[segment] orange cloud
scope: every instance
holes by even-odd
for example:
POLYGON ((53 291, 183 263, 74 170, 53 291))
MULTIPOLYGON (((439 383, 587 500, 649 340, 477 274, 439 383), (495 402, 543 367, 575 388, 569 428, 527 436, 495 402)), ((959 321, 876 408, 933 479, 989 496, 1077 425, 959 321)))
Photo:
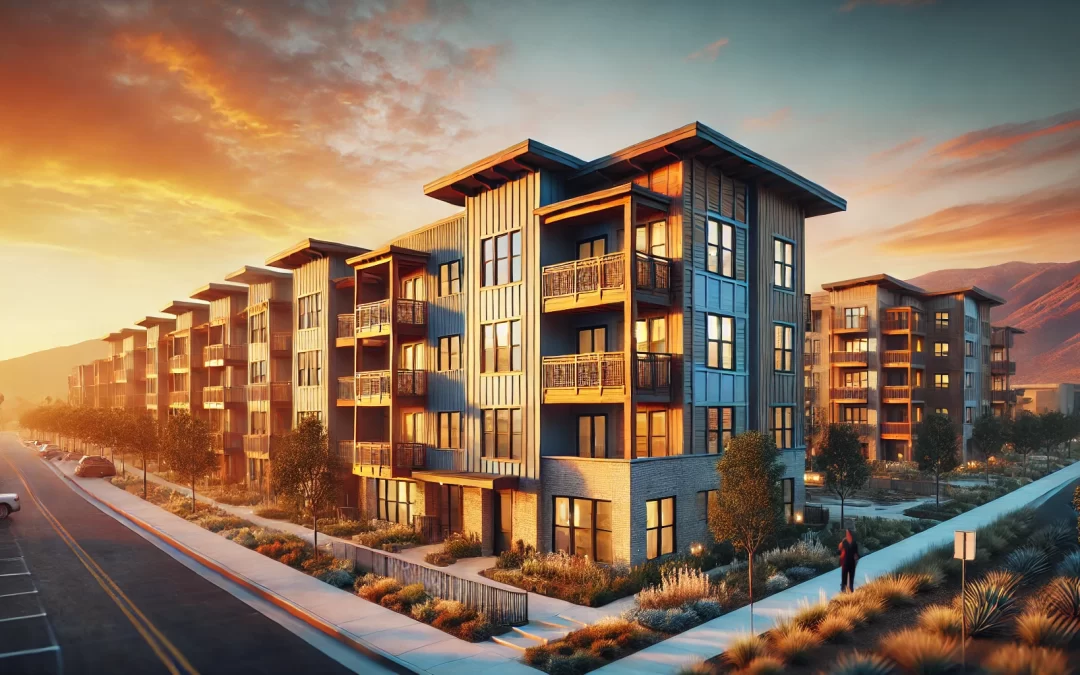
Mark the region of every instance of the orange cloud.
POLYGON ((869 156, 869 161, 874 162, 883 162, 891 160, 906 153, 923 144, 926 139, 922 136, 917 136, 902 142, 896 145, 881 151, 874 153, 869 156))
POLYGON ((974 159, 1002 152, 1034 140, 1080 129, 1080 108, 1049 118, 1023 123, 1012 123, 1000 125, 968 133, 939 144, 933 150, 931 154, 935 156, 950 159, 974 159))
POLYGON ((789 119, 792 111, 790 107, 784 107, 773 112, 761 118, 751 118, 744 120, 743 125, 744 129, 753 130, 772 129, 785 125, 789 119))
POLYGON ((721 38, 692 53, 687 56, 687 60, 692 61, 715 61, 718 57, 719 53, 729 42, 729 38, 721 38))

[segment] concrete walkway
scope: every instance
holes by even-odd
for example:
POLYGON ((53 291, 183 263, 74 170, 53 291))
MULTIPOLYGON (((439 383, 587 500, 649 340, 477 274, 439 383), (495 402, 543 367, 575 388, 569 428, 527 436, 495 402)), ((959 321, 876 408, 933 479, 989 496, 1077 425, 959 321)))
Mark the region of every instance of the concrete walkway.
MULTIPOLYGON (((491 642, 470 643, 329 585, 206 530, 110 484, 106 480, 74 477, 75 462, 58 462, 55 467, 85 493, 188 554, 244 585, 262 592, 292 613, 324 630, 330 629, 340 639, 412 672, 438 674, 463 673, 514 673, 535 675, 537 671, 516 660, 519 653, 491 642)), ((284 523, 270 520, 268 526, 279 530, 284 523)))
MULTIPOLYGON (((975 530, 1021 508, 1039 505, 1059 490, 1080 478, 1080 462, 1036 481, 1002 497, 860 559, 858 567, 860 584, 892 572, 930 550, 952 542, 954 530, 975 530)), ((606 666, 596 671, 612 675, 644 673, 674 673, 684 666, 714 657, 722 653, 732 641, 749 633, 750 619, 749 607, 743 607, 606 666)), ((767 631, 778 617, 789 615, 803 605, 829 599, 838 594, 841 570, 837 569, 769 597, 754 605, 754 629, 758 634, 767 631)))

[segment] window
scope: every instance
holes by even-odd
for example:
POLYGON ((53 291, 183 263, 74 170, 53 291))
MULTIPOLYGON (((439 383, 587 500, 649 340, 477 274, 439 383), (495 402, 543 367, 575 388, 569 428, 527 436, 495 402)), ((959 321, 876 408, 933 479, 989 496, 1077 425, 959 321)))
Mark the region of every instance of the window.
POLYGON ((611 502, 567 497, 554 497, 553 550, 585 557, 601 563, 613 563, 611 541, 612 525, 611 502))
POLYGON ((578 354, 584 354, 602 352, 606 352, 606 326, 600 326, 598 327, 583 328, 578 330, 578 354))
POLYGON ((860 338, 858 339, 850 339, 843 342, 841 346, 843 351, 846 353, 865 353, 868 349, 868 338, 860 338))
POLYGON ((934 319, 935 324, 935 328, 940 329, 947 329, 949 326, 949 312, 935 312, 934 319))
POLYGON ((1007 387, 1006 386, 1006 376, 993 376, 991 389, 994 391, 1005 391, 1007 387))
POLYGON ((603 257, 606 253, 606 235, 597 237, 582 241, 578 243, 578 260, 583 260, 595 257, 603 257))
POLYGON ((461 449, 461 412, 438 412, 439 429, 438 434, 438 447, 441 449, 461 449))
POLYGON ((297 411, 296 416, 296 421, 297 425, 308 419, 322 420, 322 411, 297 411))
POLYGON ((403 421, 402 431, 403 433, 402 442, 407 443, 424 443, 424 412, 408 412, 403 414, 402 423, 403 421))
POLYGON ((488 286, 500 285, 521 281, 521 231, 516 231, 482 240, 483 267, 482 286, 488 286))
POLYGON ((636 416, 635 447, 637 457, 656 457, 667 456, 669 453, 667 433, 667 410, 654 410, 652 411, 637 411, 636 416))
POLYGON ((944 357, 948 356, 949 352, 949 342, 934 342, 934 355, 937 357, 944 357))
POLYGON ((268 314, 265 310, 252 315, 250 321, 250 337, 249 342, 255 344, 262 343, 266 343, 268 340, 267 330, 268 332, 267 321, 268 314))
POLYGON ((439 266, 440 297, 444 297, 462 292, 461 277, 461 260, 456 260, 439 266))
POLYGON ((935 373, 934 376, 934 387, 940 389, 947 389, 949 386, 949 373, 935 373))
POLYGON ((646 319, 640 319, 636 321, 635 330, 636 351, 652 353, 667 353, 667 346, 666 320, 664 316, 646 319))
POLYGON ((965 357, 973 357, 977 356, 976 351, 975 343, 972 341, 965 341, 965 357))
POLYGON ((862 328, 866 326, 867 307, 864 306, 860 307, 852 307, 844 308, 844 328, 862 328))
POLYGON ((483 453, 486 458, 506 460, 520 460, 522 456, 522 412, 520 408, 483 409, 483 453))
POLYGON ((923 408, 920 406, 914 406, 913 409, 914 414, 916 423, 921 423, 923 420, 923 408))
POLYGON ((794 329, 791 325, 778 324, 774 324, 774 367, 777 372, 794 372, 793 350, 794 334, 794 329))
POLYGON ((843 406, 842 415, 844 424, 864 424, 868 423, 868 408, 864 406, 843 406))
POLYGON ((920 353, 924 351, 924 338, 916 336, 914 342, 914 352, 920 353))
POLYGON ((668 497, 662 499, 646 501, 646 529, 647 559, 654 559, 660 556, 673 553, 675 548, 675 497, 668 497))
POLYGON ((964 375, 964 386, 967 388, 973 388, 975 385, 975 374, 967 371, 964 375))
POLYGON ((635 228, 635 250, 639 252, 661 257, 667 257, 666 244, 666 221, 657 221, 644 225, 640 225, 635 228))
POLYGON ((720 450, 725 448, 734 434, 734 407, 708 407, 706 411, 706 453, 711 454, 719 454, 720 450))
POLYGON ((155 376, 150 378, 146 378, 146 389, 145 393, 149 395, 153 395, 157 394, 158 388, 157 384, 158 380, 155 376))
POLYGON ((720 274, 728 278, 734 278, 734 225, 710 219, 707 224, 707 254, 706 263, 708 271, 720 274))
POLYGON ((409 481, 376 479, 378 519, 410 526, 412 519, 412 510, 415 503, 415 485, 409 481))
POLYGON ((522 367, 521 335, 520 320, 515 320, 483 325, 482 342, 483 358, 482 373, 521 371, 522 367))
POLYGON ((399 367, 404 370, 420 370, 424 369, 424 345, 419 343, 402 344, 401 355, 401 360, 399 367))
POLYGON ((843 386, 846 388, 867 388, 869 379, 868 376, 868 371, 845 371, 843 374, 843 386))
POLYGON ((773 408, 773 423, 772 428, 776 445, 780 449, 789 449, 794 447, 793 433, 794 433, 793 421, 794 417, 794 408, 790 406, 777 406, 773 408))
POLYGON ((794 478, 785 478, 780 480, 784 515, 786 521, 790 523, 794 520, 794 478))
POLYGON ((578 457, 606 458, 607 436, 607 415, 582 415, 578 417, 578 457))
POLYGON ((267 382, 267 361, 263 360, 250 362, 250 384, 262 384, 267 382))
POLYGON ((313 386, 322 384, 321 351, 315 351, 300 352, 297 354, 298 372, 298 386, 313 386))
POLYGON ((298 329, 304 329, 319 327, 322 308, 321 293, 315 293, 298 298, 298 329))
POLYGON ((423 276, 415 276, 410 278, 402 280, 402 298, 409 300, 420 300, 424 299, 423 276))
POLYGON ((974 420, 974 407, 965 407, 964 420, 964 424, 972 424, 974 420))
POLYGON ((720 368, 726 370, 734 370, 735 366, 734 357, 734 318, 712 314, 707 314, 707 321, 706 366, 712 368, 720 368))
POLYGON ((794 245, 790 242, 779 239, 774 239, 774 286, 788 290, 794 290, 794 245))
POLYGON ((457 370, 461 368, 461 335, 451 335, 439 337, 438 371, 444 371, 457 370))
POLYGON ((250 433, 254 435, 265 435, 269 433, 268 416, 268 412, 264 411, 252 411, 250 414, 250 433))
POLYGON ((710 513, 714 506, 718 502, 719 494, 719 490, 707 490, 698 492, 698 502, 701 509, 700 520, 707 521, 710 513))

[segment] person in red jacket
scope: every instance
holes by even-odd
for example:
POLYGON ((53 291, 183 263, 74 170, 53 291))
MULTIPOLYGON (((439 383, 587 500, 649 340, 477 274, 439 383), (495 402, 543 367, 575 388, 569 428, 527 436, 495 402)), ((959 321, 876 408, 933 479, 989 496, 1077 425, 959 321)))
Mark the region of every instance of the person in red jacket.
POLYGON ((850 529, 846 529, 844 538, 841 541, 838 546, 842 574, 841 591, 853 591, 853 586, 857 561, 859 557, 857 542, 853 533, 850 529))

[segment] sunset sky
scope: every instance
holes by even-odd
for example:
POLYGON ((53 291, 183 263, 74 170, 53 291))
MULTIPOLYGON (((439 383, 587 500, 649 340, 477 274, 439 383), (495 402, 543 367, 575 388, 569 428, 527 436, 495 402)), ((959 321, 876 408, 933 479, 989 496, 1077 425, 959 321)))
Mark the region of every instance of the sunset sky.
POLYGON ((422 184, 527 137, 589 160, 697 119, 848 199, 849 211, 808 221, 807 286, 881 271, 905 278, 944 267, 982 266, 1011 260, 1064 261, 1080 257, 1080 1, 826 0, 670 2, 514 0, 365 2, 0 0, 0 359, 95 337, 120 328, 246 263, 254 264, 306 235, 370 247, 456 209, 423 196, 422 184))

